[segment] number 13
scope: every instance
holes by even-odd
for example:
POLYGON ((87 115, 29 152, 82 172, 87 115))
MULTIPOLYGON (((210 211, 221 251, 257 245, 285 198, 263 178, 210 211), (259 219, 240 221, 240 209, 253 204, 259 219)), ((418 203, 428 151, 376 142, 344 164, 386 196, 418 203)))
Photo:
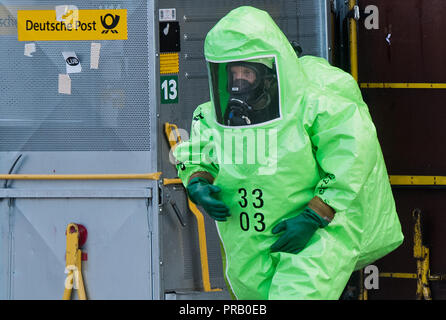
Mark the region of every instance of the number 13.
POLYGON ((164 96, 164 100, 175 100, 177 97, 177 82, 173 79, 169 79, 171 80, 165 80, 163 81, 161 86, 164 96))

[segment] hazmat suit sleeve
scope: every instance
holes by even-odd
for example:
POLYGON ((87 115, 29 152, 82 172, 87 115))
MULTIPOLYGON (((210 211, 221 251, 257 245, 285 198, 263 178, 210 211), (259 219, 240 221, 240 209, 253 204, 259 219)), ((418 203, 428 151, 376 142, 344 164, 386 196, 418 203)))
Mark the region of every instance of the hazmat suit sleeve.
POLYGON ((217 176, 219 169, 218 165, 213 161, 215 154, 214 144, 212 140, 212 135, 208 125, 207 115, 209 108, 206 108, 206 105, 200 105, 194 112, 191 128, 190 139, 182 142, 175 148, 174 155, 178 162, 177 164, 178 176, 182 181, 184 186, 186 187, 192 175, 202 172, 206 175, 211 175, 213 179, 217 176))
POLYGON ((353 101, 337 95, 323 95, 317 97, 317 111, 314 116, 310 134, 314 153, 320 169, 321 179, 316 187, 314 195, 320 198, 337 212, 347 210, 363 186, 376 163, 376 150, 378 141, 376 135, 376 130, 373 124, 366 105, 357 103, 353 101))

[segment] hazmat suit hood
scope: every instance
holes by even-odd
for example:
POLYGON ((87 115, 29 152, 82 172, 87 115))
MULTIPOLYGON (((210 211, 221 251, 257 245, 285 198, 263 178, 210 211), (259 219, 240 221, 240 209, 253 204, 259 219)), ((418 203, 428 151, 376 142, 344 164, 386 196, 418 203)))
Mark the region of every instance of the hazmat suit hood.
MULTIPOLYGON (((300 65, 299 60, 289 41, 275 23, 267 12, 252 7, 244 6, 233 10, 220 20, 209 32, 206 37, 204 48, 205 57, 208 63, 208 71, 211 69, 209 65, 213 63, 224 63, 236 61, 254 61, 259 58, 267 57, 273 60, 277 77, 279 91, 280 119, 286 111, 287 113, 287 105, 283 103, 282 95, 286 95, 288 99, 295 99, 303 93, 298 88, 304 88, 307 79, 300 65), (288 81, 282 81, 282 79, 297 79, 290 86, 288 81)), ((209 74, 211 93, 211 100, 217 105, 216 96, 212 89, 215 83, 212 83, 212 74, 209 74)))

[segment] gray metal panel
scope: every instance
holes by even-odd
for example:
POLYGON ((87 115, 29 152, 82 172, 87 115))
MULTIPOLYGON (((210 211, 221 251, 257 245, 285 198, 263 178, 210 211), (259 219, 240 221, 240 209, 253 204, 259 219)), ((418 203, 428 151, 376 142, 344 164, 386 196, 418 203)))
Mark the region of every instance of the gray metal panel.
MULTIPOLYGON (((166 292, 181 290, 203 290, 197 224, 195 217, 188 209, 186 204, 187 202, 185 192, 183 187, 174 187, 170 186, 166 188, 171 197, 175 199, 176 203, 180 209, 186 224, 184 228, 180 225, 179 221, 170 205, 164 205, 162 212, 162 234, 163 244, 162 257, 164 273, 163 282, 166 292)), ((215 222, 204 213, 205 220, 207 252, 208 256, 210 281, 212 288, 226 288, 223 276, 219 239, 215 229, 215 222)))
MULTIPOLYGON (((156 202, 148 201, 153 189, 157 190, 157 182, 144 180, 36 181, 11 180, 1 192, 14 194, 22 199, 5 199, 0 202, 0 241, 1 245, 0 282, 0 298, 53 299, 60 299, 60 293, 63 289, 65 240, 64 229, 69 222, 83 223, 89 231, 86 250, 90 256, 84 271, 89 297, 99 299, 149 299, 160 296, 158 292, 153 292, 153 282, 159 281, 158 270, 153 270, 152 253, 157 267, 158 263, 158 244, 156 227, 157 213, 153 207, 157 207, 156 202), (44 278, 35 276, 28 267, 30 259, 34 260, 31 265, 44 274, 44 278), (119 286, 109 282, 115 277, 119 286), (34 198, 37 193, 38 199, 23 199, 22 197, 34 198), (55 199, 59 197, 66 197, 66 199, 55 199), (85 193, 91 189, 90 195, 85 193), (12 264, 9 269, 9 260, 12 264)), ((23 154, 13 173, 73 173, 137 173, 150 172, 154 169, 150 162, 150 155, 144 152, 28 152, 23 154)), ((4 153, 0 154, 0 172, 6 173, 18 153, 4 153)))
POLYGON ((88 229, 88 237, 84 250, 88 255, 88 261, 83 262, 83 273, 89 299, 152 299, 151 276, 151 235, 149 230, 148 211, 146 200, 74 200, 70 199, 32 200, 19 199, 14 201, 13 215, 11 224, 14 237, 11 245, 13 249, 10 256, 12 269, 11 286, 8 298, 15 299, 61 299, 65 280, 65 230, 67 225, 72 222, 83 224, 88 229))

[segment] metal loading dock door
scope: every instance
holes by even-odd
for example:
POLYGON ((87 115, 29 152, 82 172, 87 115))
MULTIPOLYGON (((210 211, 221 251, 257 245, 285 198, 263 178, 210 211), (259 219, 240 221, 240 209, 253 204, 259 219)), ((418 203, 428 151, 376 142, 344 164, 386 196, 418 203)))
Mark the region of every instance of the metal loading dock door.
POLYGON ((2 298, 15 299, 61 299, 66 277, 65 268, 65 227, 73 220, 88 227, 88 240, 84 248, 89 258, 83 265, 82 272, 89 299, 148 299, 152 298, 151 267, 151 237, 149 216, 153 214, 148 208, 147 202, 150 198, 150 189, 135 190, 123 196, 123 191, 116 195, 112 190, 101 190, 97 188, 88 191, 88 196, 83 189, 78 196, 74 190, 43 190, 40 194, 34 190, 28 194, 25 189, 14 190, 7 196, 13 198, 3 200, 2 208, 9 216, 2 215, 1 223, 5 234, 9 238, 2 237, 2 263, 2 277, 2 298))
MULTIPOLYGON (((394 252, 375 263, 381 272, 417 274, 417 262, 414 258, 413 238, 414 232, 412 213, 416 207, 422 211, 424 225, 423 239, 430 252, 430 274, 446 274, 446 256, 444 252, 444 239, 446 220, 444 209, 446 191, 443 186, 435 185, 434 176, 445 176, 446 168, 444 142, 444 126, 446 115, 444 108, 446 97, 446 84, 444 57, 446 50, 443 31, 446 27, 444 16, 446 4, 440 1, 373 1, 359 0, 360 10, 364 10, 368 5, 375 5, 379 10, 379 29, 366 29, 362 18, 358 23, 359 80, 364 99, 368 105, 380 139, 389 175, 407 176, 405 184, 417 181, 410 176, 428 176, 430 181, 418 186, 393 186, 393 191, 405 238, 404 243, 394 252)), ((416 299, 417 280, 401 278, 379 278, 379 290, 369 290, 369 299, 416 299)), ((446 299, 446 281, 430 281, 432 299, 446 299)))
MULTIPOLYGON (((267 10, 289 39, 299 42, 305 54, 321 56, 331 60, 329 3, 325 0, 279 1, 152 1, 138 0, 106 1, 79 0, 69 2, 80 10, 127 10, 127 40, 104 40, 17 41, 16 28, 0 28, 0 174, 135 174, 163 172, 162 178, 176 178, 176 170, 169 158, 170 147, 165 138, 163 124, 169 122, 177 125, 189 132, 192 112, 197 105, 210 99, 203 51, 203 42, 206 34, 217 21, 232 9, 241 5, 250 5, 267 10), (178 69, 160 75, 160 32, 159 9, 175 7, 179 36, 178 59, 178 69), (83 72, 70 74, 71 94, 58 93, 58 76, 67 72, 62 52, 75 52, 83 72), (177 98, 164 100, 161 84, 164 76, 177 78, 177 98), (100 43, 99 67, 95 69, 90 68, 92 43, 100 43), (34 44, 35 51, 24 55, 25 44, 34 44)), ((65 228, 72 222, 84 225, 88 231, 88 239, 84 248, 89 258, 83 264, 83 274, 88 299, 184 299, 229 298, 223 277, 219 242, 213 221, 205 217, 211 288, 223 288, 221 292, 203 293, 196 220, 188 208, 184 188, 179 185, 163 186, 161 181, 142 179, 94 180, 0 180, 0 295, 0 299, 62 299, 65 278, 65 228), (167 199, 174 201, 186 223, 183 228, 167 199)), ((53 0, 0 0, 0 16, 17 22, 17 10, 54 10, 60 3, 53 0)))

